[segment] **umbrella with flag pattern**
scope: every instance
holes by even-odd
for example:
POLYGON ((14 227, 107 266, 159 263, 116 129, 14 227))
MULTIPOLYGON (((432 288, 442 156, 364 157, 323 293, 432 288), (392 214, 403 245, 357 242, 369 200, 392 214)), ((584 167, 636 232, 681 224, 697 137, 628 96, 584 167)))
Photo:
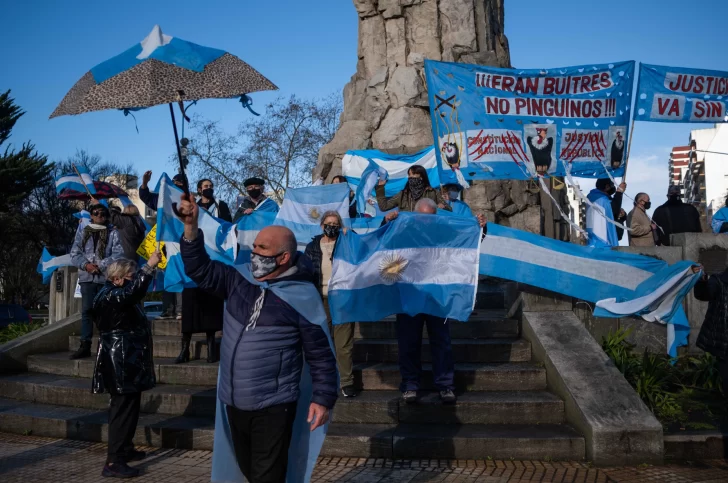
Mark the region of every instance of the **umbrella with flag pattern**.
POLYGON ((118 55, 95 66, 74 85, 49 118, 110 109, 119 109, 125 112, 167 103, 171 112, 181 171, 183 173, 182 158, 172 103, 179 103, 184 117, 182 102, 213 98, 234 98, 239 97, 244 106, 249 108, 251 101, 247 93, 268 90, 277 90, 276 86, 249 65, 237 57, 225 51, 203 46, 164 34, 158 24, 144 40, 118 55))

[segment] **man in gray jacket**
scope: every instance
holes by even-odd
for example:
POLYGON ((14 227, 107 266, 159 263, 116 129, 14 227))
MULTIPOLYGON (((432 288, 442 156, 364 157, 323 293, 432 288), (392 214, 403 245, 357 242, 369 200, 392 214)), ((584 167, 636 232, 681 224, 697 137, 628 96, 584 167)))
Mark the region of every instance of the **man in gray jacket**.
POLYGON ((82 298, 82 322, 80 347, 71 355, 71 359, 79 359, 91 356, 91 341, 93 334, 93 324, 91 313, 94 298, 106 281, 104 272, 111 262, 123 257, 123 250, 118 231, 109 223, 110 211, 105 205, 95 204, 89 208, 91 222, 82 229, 77 231, 71 253, 71 258, 73 265, 79 268, 79 282, 82 298))

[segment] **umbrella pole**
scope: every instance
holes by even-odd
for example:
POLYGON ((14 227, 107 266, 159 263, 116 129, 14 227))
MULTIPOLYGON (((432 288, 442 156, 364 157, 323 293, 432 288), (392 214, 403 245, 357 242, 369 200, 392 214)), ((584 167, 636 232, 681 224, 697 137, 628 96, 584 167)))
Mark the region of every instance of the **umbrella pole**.
POLYGON ((175 117, 172 103, 169 103, 170 112, 173 128, 176 145, 177 152, 180 165, 180 172, 184 177, 184 190, 185 194, 189 194, 189 188, 187 179, 185 174, 184 167, 182 160, 181 150, 175 117))
POLYGON ((74 170, 78 176, 87 193, 89 197, 89 201, 94 198, 88 187, 85 183, 79 171, 75 165, 76 164, 72 164, 72 166, 74 170))

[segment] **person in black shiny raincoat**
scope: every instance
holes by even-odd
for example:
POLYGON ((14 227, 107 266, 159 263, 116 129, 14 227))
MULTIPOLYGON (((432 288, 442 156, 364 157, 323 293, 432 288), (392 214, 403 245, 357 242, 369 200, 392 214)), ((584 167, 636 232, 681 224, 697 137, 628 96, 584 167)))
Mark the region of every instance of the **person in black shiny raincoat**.
POLYGON ((136 272, 136 262, 124 259, 113 262, 107 269, 107 282, 95 297, 93 305, 93 320, 99 331, 99 345, 91 390, 96 394, 108 392, 110 396, 107 462, 101 475, 107 477, 132 477, 139 475, 139 470, 128 466, 128 462, 141 460, 147 455, 135 450, 132 442, 139 416, 142 391, 153 388, 156 383, 153 361, 152 331, 141 304, 154 277, 155 269, 160 260, 160 252, 155 252, 144 267, 136 272))

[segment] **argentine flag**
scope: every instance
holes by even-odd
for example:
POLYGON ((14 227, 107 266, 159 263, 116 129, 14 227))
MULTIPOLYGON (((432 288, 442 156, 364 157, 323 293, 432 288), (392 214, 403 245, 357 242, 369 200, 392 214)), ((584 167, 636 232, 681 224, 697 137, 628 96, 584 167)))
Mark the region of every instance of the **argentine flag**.
POLYGON ((596 304, 594 315, 598 317, 609 317, 638 316, 649 322, 656 322, 668 325, 668 354, 676 356, 678 347, 687 343, 689 324, 680 303, 698 279, 689 268, 695 264, 687 260, 670 266, 665 262, 654 258, 599 248, 586 247, 555 240, 523 231, 495 224, 489 224, 487 235, 481 244, 480 257, 480 274, 506 279, 538 287, 596 304))
POLYGON ((411 315, 423 313, 445 318, 467 321, 474 306, 478 280, 479 245, 482 231, 475 219, 471 219, 412 213, 401 213, 398 218, 376 231, 363 235, 350 233, 340 236, 334 256, 328 296, 334 324, 361 321, 378 321, 387 316, 401 313, 411 315))
POLYGON ((322 233, 321 225, 323 214, 328 211, 337 211, 346 225, 349 219, 349 189, 348 185, 341 183, 322 186, 313 186, 298 188, 291 188, 286 191, 282 206, 273 224, 287 227, 295 234, 299 251, 304 251, 306 246, 313 237, 322 233))
POLYGON ((81 165, 75 166, 75 167, 79 174, 74 173, 72 174, 66 174, 58 176, 55 181, 57 194, 59 193, 64 189, 70 189, 81 192, 86 192, 86 188, 92 194, 96 193, 95 187, 93 183, 93 179, 89 173, 87 168, 81 165))
POLYGON ((52 276, 56 269, 60 267, 71 266, 73 265, 70 254, 54 257, 49 253, 44 246, 41 257, 37 266, 37 273, 41 274, 43 279, 42 283, 47 285, 50 281, 52 276))
POLYGON ((347 179, 348 183, 356 193, 357 208, 360 213, 364 212, 366 200, 371 196, 375 196, 374 190, 377 180, 386 178, 385 193, 387 197, 393 196, 404 189, 408 177, 407 173, 411 166, 418 165, 424 167, 427 172, 430 184, 434 188, 440 187, 440 178, 437 166, 437 160, 434 146, 411 155, 394 155, 375 150, 349 150, 342 159, 342 173, 347 179))
MULTIPOLYGON (((184 231, 184 225, 173 212, 173 204, 179 204, 183 191, 174 185, 170 178, 164 172, 157 187, 158 196, 157 215, 157 241, 165 241, 168 263, 165 269, 164 286, 166 291, 177 292, 196 286, 186 275, 179 250, 179 244, 184 231)), ((229 265, 233 265, 237 252, 237 242, 234 225, 215 218, 201 207, 199 211, 198 227, 204 232, 205 247, 212 260, 220 261, 229 265)))
POLYGON ((253 249, 253 244, 259 232, 264 228, 273 224, 278 213, 273 212, 259 211, 255 211, 249 215, 246 215, 241 218, 236 225, 237 233, 237 241, 239 246, 235 264, 238 265, 250 262, 250 255, 253 249))

